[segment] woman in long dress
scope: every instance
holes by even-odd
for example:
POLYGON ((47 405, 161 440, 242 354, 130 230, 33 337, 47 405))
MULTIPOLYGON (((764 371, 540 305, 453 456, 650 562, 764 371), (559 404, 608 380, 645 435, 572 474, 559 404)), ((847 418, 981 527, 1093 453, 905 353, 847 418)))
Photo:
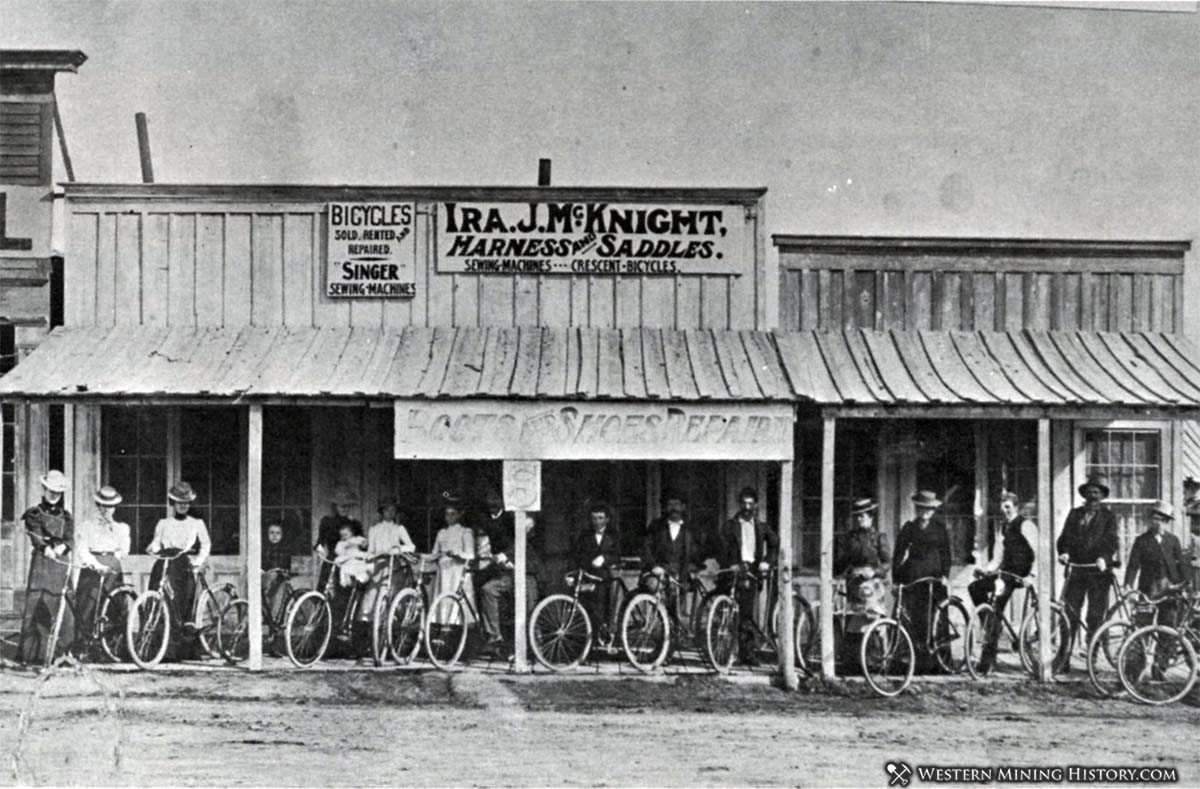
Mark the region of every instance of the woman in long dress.
MULTIPOLYGON (((66 563, 70 562, 74 538, 74 526, 72 514, 64 508, 63 495, 69 481, 61 471, 52 470, 39 479, 43 488, 43 500, 23 514, 24 525, 33 547, 27 579, 27 589, 18 652, 21 663, 39 665, 45 662, 48 643, 62 600, 62 594, 70 571, 66 563)), ((56 651, 71 645, 74 635, 74 622, 69 607, 64 607, 56 651)))
POLYGON ((131 546, 130 526, 114 519, 115 508, 123 501, 120 493, 112 486, 102 486, 93 496, 97 512, 96 517, 82 522, 77 530, 75 551, 81 568, 75 592, 80 621, 78 628, 81 640, 94 627, 97 614, 105 596, 124 582, 121 559, 129 554, 131 546))
MULTIPOLYGON (((474 605, 474 592, 470 577, 465 578, 467 565, 476 556, 474 535, 471 529, 462 523, 463 512, 461 500, 455 494, 443 493, 445 525, 436 535, 433 552, 437 558, 437 570, 431 602, 443 594, 454 594, 462 579, 466 596, 474 605)), ((472 622, 470 611, 465 611, 468 625, 472 622)), ((442 622, 442 624, 459 624, 454 622, 442 622)), ((435 606, 435 622, 438 613, 435 606)))

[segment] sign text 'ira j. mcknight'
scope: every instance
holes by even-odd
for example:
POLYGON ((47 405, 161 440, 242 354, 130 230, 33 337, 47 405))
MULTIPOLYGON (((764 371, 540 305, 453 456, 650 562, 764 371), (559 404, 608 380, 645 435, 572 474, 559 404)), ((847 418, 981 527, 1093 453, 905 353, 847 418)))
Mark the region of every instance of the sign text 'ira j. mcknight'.
POLYGON ((416 294, 413 229, 415 206, 411 203, 330 203, 327 208, 327 295, 331 297, 388 297, 411 298, 416 294))
POLYGON ((487 203, 467 202, 443 202, 438 209, 438 269, 444 272, 498 274, 670 275, 742 273, 745 208, 737 205, 666 205, 589 202, 487 203))

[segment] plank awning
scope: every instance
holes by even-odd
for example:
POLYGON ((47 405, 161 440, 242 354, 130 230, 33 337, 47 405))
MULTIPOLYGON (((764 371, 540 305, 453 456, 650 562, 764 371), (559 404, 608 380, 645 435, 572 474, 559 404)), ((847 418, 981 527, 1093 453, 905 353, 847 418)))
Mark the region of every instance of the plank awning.
POLYGON ((1200 363, 1196 347, 1177 335, 1142 332, 975 332, 897 331, 788 332, 540 327, 336 328, 249 327, 229 328, 135 326, 59 328, 0 382, 0 397, 66 400, 274 399, 517 398, 719 401, 798 401, 843 408, 938 407, 1111 407, 1192 411, 1200 409, 1200 363))

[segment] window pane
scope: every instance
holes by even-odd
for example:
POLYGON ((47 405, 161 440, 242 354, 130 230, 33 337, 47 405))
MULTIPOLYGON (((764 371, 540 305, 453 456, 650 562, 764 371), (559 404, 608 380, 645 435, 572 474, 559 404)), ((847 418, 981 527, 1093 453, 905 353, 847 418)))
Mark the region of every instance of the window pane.
POLYGON ((165 457, 167 441, 167 417, 165 409, 158 408, 138 409, 139 436, 138 445, 140 454, 165 457))
POLYGON ((166 478, 166 463, 164 458, 151 458, 142 460, 138 463, 137 502, 144 504, 153 504, 165 502, 168 485, 166 478))
POLYGON ((132 456, 137 454, 137 415, 126 408, 105 408, 102 417, 104 425, 105 439, 104 451, 111 456, 132 456))
POLYGON ((219 555, 226 555, 237 554, 239 550, 239 536, 240 526, 238 509, 234 507, 215 507, 212 511, 211 519, 207 521, 213 544, 213 553, 219 555))

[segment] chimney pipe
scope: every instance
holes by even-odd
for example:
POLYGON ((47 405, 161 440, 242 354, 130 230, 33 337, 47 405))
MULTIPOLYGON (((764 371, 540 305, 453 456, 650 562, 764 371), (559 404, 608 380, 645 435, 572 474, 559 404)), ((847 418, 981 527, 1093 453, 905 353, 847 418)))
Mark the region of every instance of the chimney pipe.
POLYGON ((547 158, 539 158, 538 186, 547 187, 551 185, 551 159, 547 158))
POLYGON ((154 177, 151 157, 147 119, 145 113, 135 113, 135 121, 141 166, 142 179, 143 183, 154 183, 154 177))

